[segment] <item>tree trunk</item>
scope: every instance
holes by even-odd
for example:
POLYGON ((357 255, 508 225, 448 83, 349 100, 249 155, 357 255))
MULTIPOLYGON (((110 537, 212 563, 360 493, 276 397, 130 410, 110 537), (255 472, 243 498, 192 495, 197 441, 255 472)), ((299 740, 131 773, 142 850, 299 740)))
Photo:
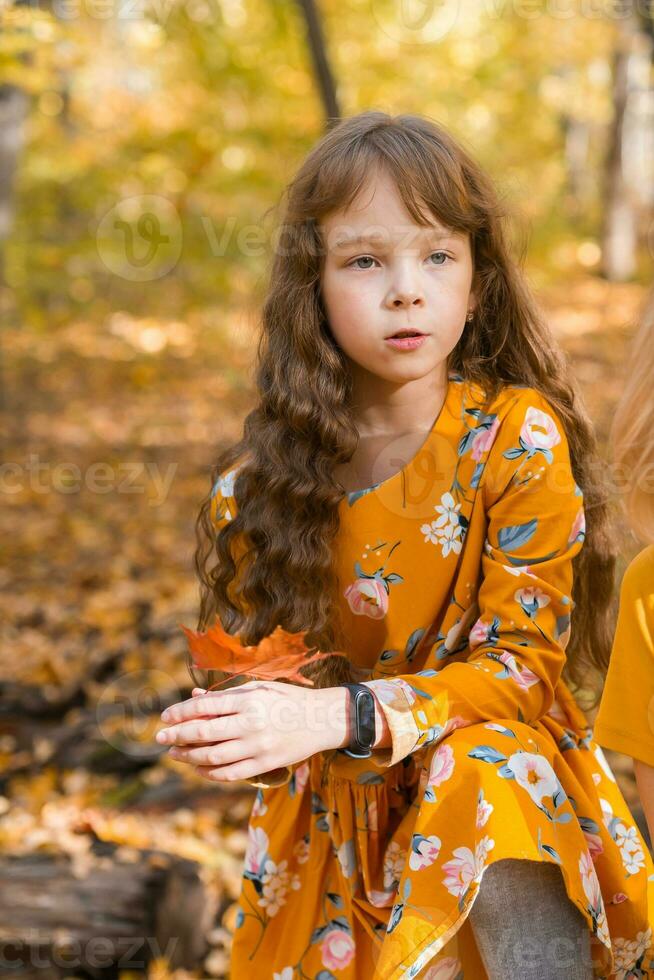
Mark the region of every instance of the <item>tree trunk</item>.
POLYGON ((602 238, 603 274, 611 281, 627 281, 633 277, 637 269, 638 244, 646 230, 642 225, 643 212, 651 209, 652 195, 649 148, 651 144, 651 95, 649 85, 649 72, 652 54, 651 39, 640 21, 632 14, 618 20, 618 39, 613 62, 613 94, 614 114, 610 135, 605 174, 605 208, 602 238))
MULTIPOLYGON (((21 89, 14 86, 1 84, 0 89, 0 288, 4 288, 4 258, 5 244, 11 229, 13 218, 13 191, 19 156, 24 140, 24 126, 28 105, 28 97, 21 89)), ((0 411, 7 407, 6 382, 2 360, 0 359, 0 411)), ((0 321, 2 317, 3 300, 0 296, 0 321)), ((2 346, 0 342, 0 358, 2 346)))
POLYGON ((299 4, 303 14, 315 73, 324 108, 328 129, 340 120, 340 111, 333 77, 330 67, 318 11, 314 0, 299 0, 299 4))

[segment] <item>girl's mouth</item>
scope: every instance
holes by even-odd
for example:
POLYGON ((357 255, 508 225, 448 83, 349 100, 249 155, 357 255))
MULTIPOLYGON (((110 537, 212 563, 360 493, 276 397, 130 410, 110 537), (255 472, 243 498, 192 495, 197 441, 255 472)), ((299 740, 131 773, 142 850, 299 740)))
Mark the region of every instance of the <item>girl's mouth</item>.
POLYGON ((414 331, 399 331, 396 335, 386 338, 386 342, 395 349, 402 350, 412 350, 421 346, 423 342, 427 339, 427 335, 421 334, 414 331))

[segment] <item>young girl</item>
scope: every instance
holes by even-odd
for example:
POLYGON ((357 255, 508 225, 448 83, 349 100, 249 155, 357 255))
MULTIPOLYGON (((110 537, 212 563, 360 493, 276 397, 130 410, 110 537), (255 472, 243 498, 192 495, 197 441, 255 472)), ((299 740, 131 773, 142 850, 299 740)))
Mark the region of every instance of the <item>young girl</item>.
POLYGON ((604 490, 598 483, 592 431, 575 387, 506 243, 502 210, 488 176, 446 130, 424 117, 367 111, 336 124, 310 152, 292 182, 264 309, 256 378, 258 400, 239 443, 219 456, 198 523, 197 567, 204 587, 199 628, 208 628, 217 613, 225 629, 252 645, 274 630, 305 631, 307 646, 347 653, 306 668, 316 686, 256 681, 213 693, 194 688, 193 697, 163 713, 172 752, 211 780, 247 779, 259 788, 248 825, 249 841, 233 937, 231 977, 312 980, 541 978, 654 977, 652 860, 573 692, 592 666, 604 671, 610 650, 609 608, 614 570, 604 490), (372 754, 357 749, 348 682, 373 692, 372 754))
POLYGON ((613 420, 611 436, 616 475, 626 480, 625 508, 633 528, 648 545, 629 564, 622 579, 618 620, 609 667, 599 708, 594 725, 594 737, 602 745, 633 757, 637 785, 652 842, 654 838, 654 549, 654 429, 654 304, 650 298, 647 314, 635 341, 627 376, 627 384, 613 420))

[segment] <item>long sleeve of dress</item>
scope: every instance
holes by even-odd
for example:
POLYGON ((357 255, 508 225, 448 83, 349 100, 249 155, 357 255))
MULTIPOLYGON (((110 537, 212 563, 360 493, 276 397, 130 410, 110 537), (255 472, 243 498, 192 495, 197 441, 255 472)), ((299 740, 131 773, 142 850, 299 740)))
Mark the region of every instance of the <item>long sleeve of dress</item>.
MULTIPOLYGON (((212 489, 211 506, 210 512, 213 525, 219 530, 227 522, 233 519, 236 514, 236 506, 233 494, 233 484, 238 468, 237 464, 227 473, 222 473, 212 489)), ((243 780, 258 788, 267 788, 286 784, 291 780, 297 767, 301 763, 295 763, 243 780)))
POLYGON ((422 671, 366 681, 378 699, 391 731, 392 747, 375 750, 376 761, 389 767, 422 746, 439 742, 453 729, 492 719, 512 719, 532 723, 548 712, 564 665, 572 608, 573 558, 582 548, 585 528, 582 496, 572 474, 567 438, 562 423, 547 400, 533 388, 519 389, 497 426, 478 483, 488 524, 481 562, 481 577, 477 595, 478 617, 469 631, 467 658, 436 668, 435 652, 431 652, 422 671))
POLYGON ((654 766, 654 738, 652 727, 654 716, 654 545, 649 545, 631 561, 621 581, 619 609, 612 650, 600 703, 593 725, 594 738, 602 746, 628 755, 650 766, 654 766))

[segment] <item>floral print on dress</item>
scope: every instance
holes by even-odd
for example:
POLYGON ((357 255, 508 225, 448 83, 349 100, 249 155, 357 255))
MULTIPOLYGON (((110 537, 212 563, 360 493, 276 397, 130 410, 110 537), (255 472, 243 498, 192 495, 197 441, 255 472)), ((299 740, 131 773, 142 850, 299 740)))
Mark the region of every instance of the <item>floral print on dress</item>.
POLYGON ((550 464, 553 460, 552 449, 561 442, 561 435, 552 417, 546 412, 529 405, 519 435, 519 445, 504 452, 505 457, 511 459, 517 459, 526 454, 525 462, 538 453, 542 453, 550 464))
POLYGON ((629 824, 621 818, 614 815, 610 804, 606 799, 601 800, 603 820, 610 834, 618 847, 627 876, 636 874, 645 868, 645 855, 642 838, 635 825, 629 824))
POLYGON ((597 874, 592 858, 587 849, 579 858, 579 870, 581 875, 584 890, 588 903, 586 909, 592 919, 595 934, 606 944, 610 944, 610 938, 600 883, 597 874))
POLYGON ((569 544, 573 544, 577 541, 583 541, 585 537, 586 526, 585 521, 585 513, 583 507, 580 507, 572 526, 569 538, 569 544))
POLYGON ((486 859, 496 842, 485 835, 478 843, 474 852, 469 847, 458 847, 453 852, 454 857, 442 866, 447 875, 443 880, 444 887, 459 899, 459 907, 461 907, 473 883, 478 881, 486 865, 486 859))
MULTIPOLYGON (((357 559, 355 567, 356 580, 347 586, 343 593, 348 602, 350 610, 356 615, 377 619, 383 618, 387 612, 391 587, 402 582, 404 577, 394 572, 384 573, 386 562, 371 574, 365 573, 357 559)), ((380 543, 373 550, 367 544, 365 556, 371 549, 377 557, 386 545, 380 543)), ((388 562, 393 551, 400 544, 398 540, 391 548, 387 557, 388 562)))
POLYGON ((228 499, 233 497, 234 491, 234 480, 237 474, 238 468, 234 468, 227 473, 218 477, 211 490, 211 496, 213 500, 220 499, 221 510, 216 510, 214 514, 214 519, 228 521, 232 520, 232 514, 229 506, 228 499))
POLYGON ((434 506, 434 510, 440 515, 430 523, 421 526, 420 531, 425 536, 425 540, 441 547, 442 556, 446 557, 452 552, 460 554, 465 536, 466 524, 459 514, 461 503, 455 503, 453 496, 449 491, 442 495, 440 504, 434 506))
POLYGON ((486 414, 477 408, 464 408, 463 417, 466 431, 459 441, 457 449, 458 460, 452 484, 452 491, 458 495, 465 495, 464 488, 458 477, 460 465, 468 455, 476 464, 470 479, 470 488, 476 489, 484 469, 484 464, 483 460, 492 447, 500 428, 500 423, 496 414, 486 414), (472 428, 467 424, 470 418, 475 419, 477 424, 472 428))
POLYGON ((433 803, 437 801, 436 788, 451 778, 454 771, 454 758, 451 748, 445 743, 441 743, 435 753, 433 754, 429 771, 424 770, 425 779, 421 780, 420 789, 424 801, 433 803))

